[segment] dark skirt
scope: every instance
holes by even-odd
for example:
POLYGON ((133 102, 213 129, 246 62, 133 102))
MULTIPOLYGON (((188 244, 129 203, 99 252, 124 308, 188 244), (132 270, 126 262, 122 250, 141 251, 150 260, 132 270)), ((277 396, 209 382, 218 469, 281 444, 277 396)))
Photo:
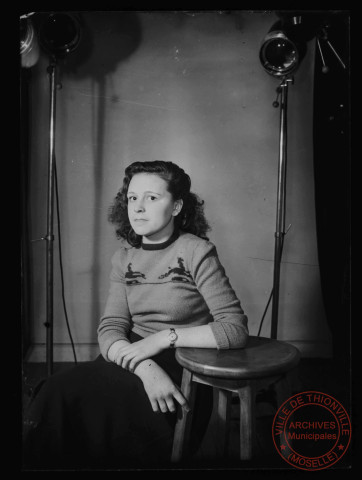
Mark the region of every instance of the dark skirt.
MULTIPOLYGON (((29 470, 80 469, 91 470, 95 469, 110 470, 140 468, 160 468, 169 466, 176 418, 176 413, 157 413, 153 412, 150 402, 139 377, 104 359, 100 354, 95 361, 81 363, 50 377, 37 388, 23 416, 23 468, 29 470)), ((192 452, 196 451, 206 430, 212 409, 212 388, 198 384, 193 416, 190 448, 192 452)), ((181 386, 182 368, 175 359, 175 350, 168 349, 153 358, 169 375, 177 386, 181 386)), ((142 338, 132 333, 131 342, 142 338)))

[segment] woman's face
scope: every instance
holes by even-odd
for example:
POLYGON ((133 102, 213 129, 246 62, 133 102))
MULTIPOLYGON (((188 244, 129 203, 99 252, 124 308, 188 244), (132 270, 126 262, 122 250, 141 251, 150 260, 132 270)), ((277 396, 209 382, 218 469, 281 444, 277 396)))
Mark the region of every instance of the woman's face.
POLYGON ((167 240, 172 235, 174 228, 174 218, 180 210, 183 201, 174 201, 172 195, 167 189, 167 182, 155 174, 140 173, 134 175, 131 180, 129 185, 127 194, 128 202, 128 214, 130 223, 135 233, 142 236, 145 243, 161 243, 167 240))

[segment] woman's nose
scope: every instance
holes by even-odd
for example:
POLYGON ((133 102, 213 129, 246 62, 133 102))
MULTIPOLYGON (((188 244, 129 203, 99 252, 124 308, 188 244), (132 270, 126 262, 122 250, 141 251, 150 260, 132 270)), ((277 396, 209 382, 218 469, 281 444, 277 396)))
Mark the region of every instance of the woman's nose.
POLYGON ((140 212, 145 210, 144 206, 143 201, 139 200, 141 201, 136 202, 134 206, 135 213, 136 212, 140 212))

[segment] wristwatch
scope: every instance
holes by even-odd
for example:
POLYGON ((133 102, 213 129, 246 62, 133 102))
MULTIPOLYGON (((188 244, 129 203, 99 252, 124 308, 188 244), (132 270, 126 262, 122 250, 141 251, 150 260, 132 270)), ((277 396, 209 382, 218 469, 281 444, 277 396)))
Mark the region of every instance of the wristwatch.
POLYGON ((168 337, 170 341, 170 348, 174 348, 175 346, 175 342, 177 341, 178 337, 178 335, 176 333, 174 328, 170 328, 170 332, 168 336, 168 337))

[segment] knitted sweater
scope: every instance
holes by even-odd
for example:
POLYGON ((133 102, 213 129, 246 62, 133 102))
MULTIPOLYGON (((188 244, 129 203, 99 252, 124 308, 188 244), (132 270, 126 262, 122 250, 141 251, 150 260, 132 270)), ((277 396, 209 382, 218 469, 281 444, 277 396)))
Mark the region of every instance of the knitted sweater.
POLYGON ((168 241, 161 244, 143 244, 138 248, 132 247, 124 240, 121 247, 112 257, 112 269, 110 277, 110 289, 104 314, 101 318, 97 333, 101 353, 106 360, 109 348, 115 341, 127 339, 130 330, 144 338, 163 329, 190 327, 209 324, 215 337, 218 349, 240 348, 245 346, 248 335, 247 318, 218 258, 215 246, 210 242, 188 233, 177 232, 168 241))

